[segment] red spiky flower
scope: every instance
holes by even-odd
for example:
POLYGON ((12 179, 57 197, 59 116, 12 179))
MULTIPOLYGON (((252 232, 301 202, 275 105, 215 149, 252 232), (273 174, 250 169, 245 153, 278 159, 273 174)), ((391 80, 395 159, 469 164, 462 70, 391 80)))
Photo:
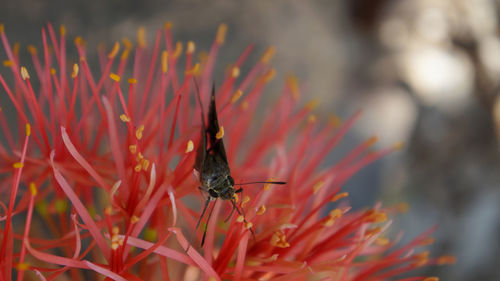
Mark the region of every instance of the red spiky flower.
MULTIPOLYGON (((129 40, 123 40, 124 48, 120 55, 120 44, 116 43, 108 52, 99 49, 100 72, 87 63, 85 42, 79 36, 74 40, 80 59, 74 63, 66 57, 66 34, 63 26, 58 36, 51 25, 42 29, 42 50, 29 46, 32 62, 20 61, 19 45, 11 46, 1 25, 0 36, 7 59, 2 63, 12 71, 0 73, 0 83, 9 100, 3 107, 12 107, 14 117, 0 114, 0 125, 4 134, 0 145, 1 185, 0 280, 22 279, 29 274, 44 280, 52 280, 66 274, 74 280, 94 279, 101 275, 114 280, 192 280, 202 276, 210 280, 303 280, 311 278, 325 280, 387 280, 421 266, 453 262, 453 257, 432 258, 419 247, 430 242, 430 229, 407 245, 398 246, 398 238, 391 240, 384 236, 391 223, 387 218, 398 211, 398 207, 376 207, 351 212, 341 185, 363 167, 395 149, 372 150, 373 138, 359 145, 334 166, 319 168, 325 157, 343 137, 360 115, 356 114, 344 122, 319 123, 312 113, 314 102, 300 107, 300 90, 295 79, 290 77, 274 105, 262 108, 259 102, 266 85, 275 75, 269 64, 275 49, 270 47, 248 73, 240 76, 240 68, 254 48, 248 47, 227 70, 217 90, 218 113, 233 177, 239 182, 276 178, 288 182, 286 186, 247 187, 237 202, 246 213, 246 223, 242 216, 233 216, 225 223, 223 219, 233 207, 218 201, 207 227, 206 243, 201 250, 197 241, 190 246, 189 238, 202 234, 193 232, 201 208, 192 204, 194 197, 199 203, 198 182, 193 175, 196 147, 199 142, 200 110, 192 101, 194 94, 193 76, 199 78, 202 100, 207 104, 216 57, 225 40, 226 25, 220 26, 210 51, 195 58, 195 44, 188 41, 185 53, 181 42, 173 43, 170 23, 156 34, 153 48, 147 47, 144 29, 139 29, 137 46, 133 48, 129 40), (255 230, 255 238, 248 234, 251 227, 255 230)), ((402 280, 438 280, 433 277, 413 277, 402 280)))

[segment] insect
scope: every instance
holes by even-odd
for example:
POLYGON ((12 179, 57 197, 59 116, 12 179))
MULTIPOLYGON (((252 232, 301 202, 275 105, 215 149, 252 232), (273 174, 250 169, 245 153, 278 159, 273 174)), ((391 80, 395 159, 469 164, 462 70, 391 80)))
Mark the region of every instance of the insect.
MULTIPOLYGON (((215 201, 208 213, 207 226, 210 219, 217 199, 227 200, 231 203, 233 208, 227 220, 229 219, 235 210, 239 215, 243 216, 245 224, 246 222, 244 211, 237 206, 234 195, 243 191, 242 187, 235 189, 234 179, 232 178, 222 138, 219 134, 220 128, 218 121, 215 99, 215 85, 213 85, 206 125, 205 121, 203 108, 198 88, 197 92, 197 96, 201 109, 201 137, 196 156, 195 168, 199 173, 200 187, 198 187, 202 193, 208 194, 200 217, 196 225, 195 232, 199 226, 204 215, 211 201, 215 201)), ((286 184, 286 182, 277 181, 269 182, 253 182, 237 184, 238 185, 261 183, 286 184)), ((201 243, 203 247, 205 239, 207 229, 205 226, 201 243)), ((255 235, 251 227, 250 231, 254 237, 255 235)))

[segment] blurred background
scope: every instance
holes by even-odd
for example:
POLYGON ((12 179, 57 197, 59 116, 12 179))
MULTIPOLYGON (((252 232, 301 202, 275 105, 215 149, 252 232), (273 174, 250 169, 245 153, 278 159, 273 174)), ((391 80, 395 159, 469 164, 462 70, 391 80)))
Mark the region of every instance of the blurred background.
MULTIPOLYGON (((405 229, 405 237, 411 238, 437 223, 440 229, 435 233, 436 242, 431 248, 432 255, 453 254, 458 258, 457 265, 425 269, 425 274, 441 276, 441 280, 500 280, 500 160, 498 149, 500 131, 500 101, 498 97, 500 75, 499 0, 397 0, 279 1, 172 1, 150 0, 72 1, 2 0, 0 19, 11 42, 40 45, 41 39, 40 28, 49 21, 55 26, 66 25, 69 39, 81 35, 91 47, 103 42, 109 46, 124 36, 135 38, 137 27, 146 26, 149 41, 166 20, 173 21, 173 36, 181 41, 194 40, 198 49, 208 49, 219 23, 224 22, 229 26, 226 44, 222 50, 218 67, 235 60, 240 52, 250 43, 255 43, 256 50, 250 60, 255 61, 270 44, 276 46, 277 54, 273 62, 278 74, 267 91, 271 96, 281 90, 286 74, 292 73, 298 77, 303 88, 303 100, 319 98, 322 104, 316 111, 324 120, 334 113, 345 119, 359 109, 363 109, 364 115, 337 151, 340 156, 356 144, 373 135, 378 135, 380 148, 404 141, 406 148, 366 168, 349 181, 345 190, 350 192, 352 204, 359 208, 381 200, 387 204, 405 201, 411 205, 410 212, 398 218, 396 228, 405 229)), ((0 59, 6 58, 2 50, 0 59)))

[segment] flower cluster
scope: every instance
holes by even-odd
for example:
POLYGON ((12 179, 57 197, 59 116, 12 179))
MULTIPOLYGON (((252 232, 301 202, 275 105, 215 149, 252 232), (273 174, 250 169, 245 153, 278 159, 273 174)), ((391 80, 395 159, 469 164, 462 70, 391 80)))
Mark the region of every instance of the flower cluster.
MULTIPOLYGON (((340 186, 362 168, 398 147, 376 150, 372 146, 376 139, 372 138, 360 144, 333 166, 322 167, 325 158, 355 123, 359 113, 342 122, 337 117, 326 123, 318 121, 313 112, 315 102, 304 103, 300 87, 294 77, 288 77, 282 92, 272 106, 258 105, 266 86, 276 74, 270 63, 275 50, 269 47, 245 75, 241 70, 253 48, 249 47, 227 68, 216 94, 218 113, 233 178, 237 183, 270 179, 287 180, 287 185, 268 185, 247 187, 237 196, 237 203, 246 213, 224 219, 231 211, 232 205, 219 199, 212 210, 212 219, 202 226, 207 232, 204 248, 199 248, 202 231, 193 232, 201 210, 197 179, 192 173, 200 140, 200 108, 193 101, 197 82, 204 106, 208 104, 217 54, 225 41, 226 25, 220 25, 210 51, 195 53, 195 42, 173 42, 171 24, 167 23, 156 35, 153 47, 148 47, 144 29, 139 29, 136 47, 127 38, 108 49, 99 48, 99 68, 88 64, 86 42, 78 36, 74 41, 79 58, 76 62, 68 60, 66 34, 63 26, 58 34, 50 24, 42 30, 42 49, 27 46, 33 62, 21 61, 19 44, 10 45, 2 24, 0 34, 6 56, 3 65, 10 70, 0 74, 4 111, 0 112, 0 125, 3 133, 0 146, 1 168, 0 280, 22 279, 28 275, 41 280, 52 280, 64 275, 75 280, 95 279, 104 276, 109 280, 193 280, 204 277, 209 280, 373 280, 388 280, 422 266, 454 262, 451 256, 433 258, 421 247, 432 242, 428 230, 407 245, 400 245, 399 238, 389 239, 386 234, 391 222, 388 218, 405 206, 383 207, 379 205, 364 210, 352 211, 340 186)), ((437 280, 437 278, 417 276, 401 280, 437 280)))

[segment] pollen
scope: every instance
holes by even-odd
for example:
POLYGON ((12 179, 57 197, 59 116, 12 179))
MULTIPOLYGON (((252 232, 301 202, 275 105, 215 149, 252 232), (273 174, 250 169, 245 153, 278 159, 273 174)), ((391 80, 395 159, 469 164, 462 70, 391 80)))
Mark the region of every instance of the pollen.
POLYGON ((117 242, 113 242, 112 244, 111 242, 111 249, 113 250, 117 250, 119 248, 119 244, 117 242))
POLYGON ((245 216, 239 215, 236 220, 236 221, 240 223, 243 222, 244 222, 245 218, 243 217, 245 216))
POLYGON ((188 153, 194 150, 194 144, 192 140, 189 140, 187 143, 187 144, 186 148, 185 153, 188 153))
POLYGON ((333 128, 334 126, 334 128, 339 126, 342 122, 342 120, 336 115, 334 114, 329 117, 329 123, 333 128))
POLYGON ((65 25, 60 25, 59 32, 60 30, 60 35, 63 36, 67 35, 66 34, 66 29, 65 25))
POLYGON ((111 59, 115 58, 115 57, 118 53, 120 49, 120 45, 119 42, 115 42, 115 44, 114 44, 112 49, 108 55, 108 58, 111 59))
POLYGON ((161 56, 161 60, 162 72, 165 73, 168 71, 168 52, 165 50, 163 50, 161 56))
POLYGON ((314 183, 313 189, 313 193, 315 194, 324 186, 324 182, 322 181, 317 182, 315 185, 314 183))
POLYGON ((124 122, 130 122, 130 118, 126 115, 125 114, 121 114, 120 117, 121 121, 124 122))
POLYGON ((261 205, 263 206, 260 206, 256 213, 257 215, 261 215, 265 213, 266 212, 266 208, 265 205, 261 205))
POLYGON ((429 252, 430 251, 424 251, 424 252, 416 254, 414 256, 415 262, 414 260, 413 266, 419 267, 424 265, 428 262, 429 252))
POLYGON ((137 80, 134 78, 129 78, 128 81, 129 84, 133 84, 137 83, 137 80))
POLYGON ((401 213, 405 213, 408 212, 410 207, 408 203, 404 202, 400 202, 402 203, 398 203, 395 207, 397 211, 401 213))
POLYGON ((270 60, 274 57, 276 50, 274 46, 270 46, 265 52, 261 58, 260 61, 264 64, 268 64, 270 60))
POLYGON ((129 145, 129 151, 133 154, 135 154, 137 151, 137 145, 129 145))
POLYGON ((142 170, 142 166, 140 162, 139 164, 138 164, 134 167, 134 171, 136 172, 140 172, 142 170))
POLYGON ((448 255, 444 255, 446 256, 442 256, 437 259, 437 264, 440 265, 448 264, 452 264, 456 263, 456 257, 448 255))
POLYGON ((219 130, 216 135, 216 139, 222 139, 224 135, 224 128, 225 127, 221 126, 220 125, 219 130))
POLYGON ((31 195, 34 197, 37 195, 37 188, 34 182, 30 182, 29 187, 31 195))
POLYGON ((31 134, 31 126, 28 122, 27 124, 26 122, 25 127, 26 136, 30 136, 31 134))
POLYGON ((30 76, 27 70, 23 65, 21 68, 21 76, 23 80, 29 79, 30 77, 30 76))
POLYGON ((307 103, 305 107, 309 110, 314 110, 319 104, 319 100, 315 99, 313 99, 307 103))
POLYGON ((297 77, 293 75, 288 75, 286 79, 287 84, 290 89, 290 91, 294 100, 298 100, 299 98, 299 85, 297 77))
POLYGON ((237 78, 240 74, 240 68, 235 66, 236 67, 233 67, 231 71, 231 75, 233 78, 237 78))
POLYGON ((343 193, 339 193, 334 196, 331 200, 331 202, 335 202, 348 196, 349 195, 348 192, 341 192, 343 193))
POLYGON ((427 238, 422 240, 419 244, 419 246, 423 246, 422 247, 430 245, 434 243, 435 241, 435 239, 431 237, 427 237, 427 238))
POLYGON ((81 36, 77 36, 74 40, 75 45, 79 46, 83 46, 85 45, 85 41, 84 40, 81 36))
POLYGON ((428 277, 422 280, 423 281, 439 281, 439 278, 437 277, 428 277))
POLYGON ((237 91, 236 89, 236 91, 231 98, 231 101, 229 101, 233 104, 237 102, 241 97, 243 93, 239 88, 237 91))
POLYGON ((16 268, 20 271, 24 271, 29 269, 30 265, 30 264, 26 262, 22 262, 22 263, 17 264, 16 268))
POLYGON ((246 101, 244 101, 240 104, 240 108, 244 111, 246 111, 248 109, 249 105, 248 101, 244 100, 246 101))
POLYGON ((56 69, 55 68, 51 68, 50 71, 51 74, 54 75, 56 74, 56 69))
POLYGON ((370 237, 381 232, 382 228, 380 227, 374 227, 376 228, 368 229, 365 234, 368 237, 370 237))
POLYGON ((137 41, 140 48, 145 48, 147 44, 146 43, 146 32, 145 28, 141 26, 138 30, 137 33, 137 41))
POLYGON ((274 79, 276 73, 275 69, 271 69, 267 71, 262 77, 262 81, 266 83, 272 81, 270 80, 274 79))
POLYGON ((150 161, 147 159, 143 159, 141 162, 142 167, 144 171, 147 171, 150 164, 150 161))
POLYGON ((144 125, 140 125, 138 129, 136 131, 136 137, 138 140, 142 139, 143 135, 144 127, 144 125))
POLYGON ((377 142, 378 140, 378 136, 374 136, 370 138, 365 141, 365 145, 370 146, 371 146, 377 142))
POLYGON ((124 46, 125 50, 129 50, 132 49, 132 45, 133 47, 132 43, 127 37, 123 37, 122 40, 122 42, 124 46))
POLYGON ((238 194, 234 193, 233 196, 233 197, 235 201, 235 203, 238 203, 239 202, 239 198, 238 194))
POLYGON ((323 224, 323 226, 328 227, 332 226, 336 220, 342 216, 342 211, 339 209, 337 208, 329 212, 329 216, 328 217, 323 224))
POLYGON ((383 222, 387 220, 387 216, 386 213, 379 211, 375 210, 371 210, 367 212, 365 219, 366 222, 377 223, 383 222))
POLYGON ((4 59, 3 64, 5 67, 9 67, 13 65, 13 62, 10 60, 5 60, 4 59))
POLYGON ((117 82, 119 82, 121 78, 120 77, 120 76, 114 73, 111 73, 110 76, 111 79, 117 82))
POLYGON ((113 213, 112 208, 113 207, 109 206, 107 207, 106 207, 104 211, 106 213, 104 214, 111 215, 113 213))
POLYGON ((175 59, 179 57, 182 53, 183 47, 182 42, 178 41, 177 43, 176 41, 176 46, 174 51, 173 54, 173 58, 175 59))
MULTIPOLYGON (((271 183, 268 183, 264 184, 264 188, 263 186, 264 191, 269 191, 271 188, 272 184, 271 183)), ((267 180, 267 182, 271 182, 276 180, 273 178, 271 178, 267 180)))
POLYGON ((224 44, 227 31, 227 27, 228 28, 226 24, 223 23, 219 25, 216 35, 216 41, 218 45, 220 45, 224 44))
POLYGON ((245 228, 247 229, 251 229, 253 227, 253 223, 252 222, 249 222, 245 223, 245 228))
POLYGON ((6 31, 5 30, 4 24, 0 24, 0 34, 2 34, 6 31))
POLYGON ((198 63, 196 63, 193 67, 185 72, 186 75, 191 75, 195 76, 198 75, 198 74, 200 70, 200 64, 198 63))
POLYGON ((134 214, 131 218, 131 223, 134 224, 138 222, 139 221, 139 217, 135 215, 134 214))
POLYGON ((277 247, 281 248, 285 248, 290 247, 290 244, 286 241, 286 237, 284 233, 281 231, 276 231, 272 236, 270 242, 271 245, 277 247))
POLYGON ((186 50, 186 54, 191 54, 195 52, 195 43, 192 41, 188 41, 186 50))
POLYGON ((250 197, 248 196, 244 196, 244 197, 241 204, 242 208, 244 208, 246 204, 250 201, 250 197))
POLYGON ((172 23, 171 21, 166 21, 164 24, 164 28, 167 29, 171 29, 173 24, 172 23))
POLYGON ((71 76, 72 78, 76 78, 79 72, 79 68, 78 64, 74 63, 76 64, 73 64, 73 70, 71 76))
POLYGON ((389 240, 389 239, 384 237, 380 237, 378 238, 373 242, 377 245, 380 246, 384 246, 388 245, 390 241, 389 240))
POLYGON ((13 164, 13 167, 17 169, 21 168, 25 165, 24 164, 20 162, 17 162, 13 164))

